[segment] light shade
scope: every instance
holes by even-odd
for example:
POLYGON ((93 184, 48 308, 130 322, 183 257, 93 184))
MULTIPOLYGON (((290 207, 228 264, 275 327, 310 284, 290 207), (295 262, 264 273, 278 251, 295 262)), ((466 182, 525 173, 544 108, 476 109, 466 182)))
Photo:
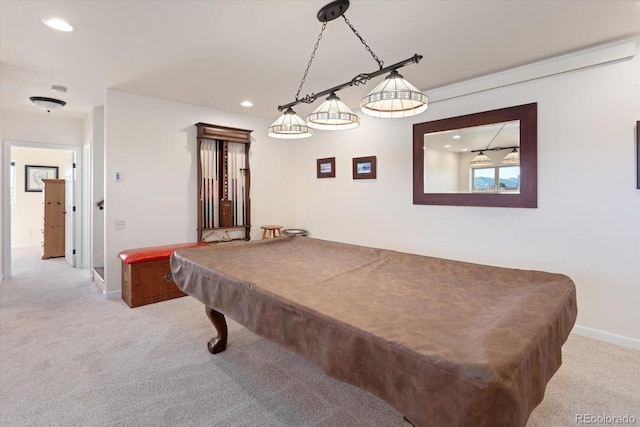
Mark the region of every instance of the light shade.
POLYGON ((428 97, 408 82, 394 69, 385 80, 378 85, 375 89, 362 99, 361 106, 361 111, 370 116, 380 118, 400 118, 413 116, 424 112, 428 107, 428 97))
POLYGON ((492 164, 492 160, 482 152, 480 152, 470 163, 471 166, 483 166, 490 165, 492 164))
POLYGON ((504 157, 502 161, 503 164, 518 164, 520 163, 520 159, 518 149, 514 148, 511 152, 504 157))
POLYGON ((297 115, 291 107, 289 107, 282 116, 279 117, 268 129, 268 136, 276 138, 287 139, 297 139, 310 137, 312 134, 312 129, 309 128, 306 123, 301 117, 297 115))
POLYGON ((329 96, 314 112, 307 116, 306 121, 308 126, 315 129, 328 130, 342 130, 351 129, 359 126, 359 117, 355 114, 332 92, 329 96))
POLYGON ((48 112, 61 108, 66 105, 66 102, 61 100, 45 97, 30 97, 29 99, 36 105, 41 108, 48 112))

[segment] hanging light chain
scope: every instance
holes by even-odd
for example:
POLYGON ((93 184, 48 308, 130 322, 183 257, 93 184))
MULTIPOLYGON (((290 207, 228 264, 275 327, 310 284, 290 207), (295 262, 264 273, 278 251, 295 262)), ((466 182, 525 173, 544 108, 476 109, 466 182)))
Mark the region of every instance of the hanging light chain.
POLYGON ((501 127, 496 134, 492 139, 487 146, 485 150, 489 150, 489 146, 494 142, 497 137, 504 128, 506 124, 507 123, 503 123, 501 127))
MULTIPOLYGON (((293 102, 278 106, 278 110, 285 113, 268 128, 267 132, 270 137, 293 139, 311 136, 312 128, 325 129, 349 129, 359 125, 359 118, 340 102, 335 92, 350 86, 364 85, 372 78, 391 72, 387 80, 399 77, 397 69, 421 60, 423 56, 416 54, 409 58, 386 67, 343 13, 349 8, 349 0, 334 0, 319 11, 316 17, 323 24, 301 80, 293 102), (379 69, 369 73, 361 73, 349 81, 319 92, 306 95, 301 99, 300 96, 328 22, 341 16, 378 65, 379 69), (292 107, 301 103, 312 103, 324 95, 330 95, 322 105, 304 119, 295 114, 292 107)), ((407 82, 403 80, 389 90, 386 81, 377 86, 361 103, 361 112, 374 117, 408 117, 422 112, 427 109, 428 97, 407 82), (399 99, 402 103, 379 107, 380 99, 385 103, 388 97, 399 99), (395 90, 396 86, 400 86, 400 90, 395 90)))
POLYGON ((312 64, 314 58, 327 23, 326 20, 322 26, 321 31, 318 37, 317 41, 315 45, 306 69, 303 76, 299 87, 295 97, 296 101, 299 101, 299 96, 306 79, 306 77, 312 64))
POLYGON ((360 40, 365 47, 367 51, 371 54, 374 59, 378 64, 380 69, 382 69, 384 64, 371 49, 355 28, 350 22, 347 17, 343 14, 342 16, 344 19, 346 23, 360 40))

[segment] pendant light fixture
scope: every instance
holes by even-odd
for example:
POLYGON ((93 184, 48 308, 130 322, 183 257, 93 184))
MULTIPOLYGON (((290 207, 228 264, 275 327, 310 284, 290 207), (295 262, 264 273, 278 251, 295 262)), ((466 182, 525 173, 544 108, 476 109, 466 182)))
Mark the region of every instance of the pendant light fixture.
POLYGON ((381 118, 398 118, 414 116, 423 112, 428 108, 428 99, 426 95, 420 91, 407 81, 394 69, 384 81, 380 83, 377 87, 364 98, 361 103, 361 111, 369 116, 381 118))
POLYGON ((520 160, 519 153, 517 148, 513 148, 511 152, 504 157, 502 161, 503 164, 519 164, 520 160))
POLYGON ((66 104, 66 102, 61 100, 52 98, 35 96, 29 98, 34 104, 48 112, 64 107, 66 104))
POLYGON ((360 118, 356 115, 332 92, 326 100, 312 113, 305 118, 308 126, 315 129, 330 130, 342 130, 351 129, 359 126, 360 118))
POLYGON ((492 164, 493 163, 491 159, 486 155, 485 155, 483 151, 480 151, 478 155, 476 155, 472 161, 470 163, 471 166, 487 166, 492 164))
POLYGON ((365 84, 371 79, 389 72, 389 76, 362 100, 361 107, 363 113, 375 117, 401 118, 416 115, 426 110, 428 106, 428 97, 404 79, 396 70, 412 63, 418 63, 423 57, 417 54, 405 60, 387 67, 375 54, 344 14, 349 7, 349 0, 336 0, 322 7, 317 14, 317 19, 323 24, 294 100, 287 104, 278 106, 278 110, 286 112, 268 128, 268 135, 277 138, 302 138, 311 136, 311 128, 327 130, 353 129, 359 125, 359 118, 337 97, 336 92, 347 87, 365 84), (379 70, 369 73, 361 73, 349 81, 334 87, 300 98, 300 93, 326 27, 327 23, 341 16, 345 22, 378 64, 379 70), (300 103, 311 104, 324 95, 329 95, 322 105, 307 117, 305 126, 301 125, 302 119, 293 112, 292 107, 300 103))
POLYGON ((279 117, 268 129, 268 136, 284 139, 297 139, 310 137, 313 131, 309 128, 304 120, 299 116, 295 112, 290 106, 281 117, 279 117))

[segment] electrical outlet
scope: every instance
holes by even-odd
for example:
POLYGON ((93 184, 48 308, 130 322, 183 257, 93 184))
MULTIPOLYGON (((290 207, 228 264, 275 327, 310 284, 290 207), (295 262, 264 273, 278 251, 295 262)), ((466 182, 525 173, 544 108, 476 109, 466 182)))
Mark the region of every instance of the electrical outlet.
POLYGON ((114 223, 114 230, 123 230, 126 228, 126 224, 125 220, 115 220, 114 223))

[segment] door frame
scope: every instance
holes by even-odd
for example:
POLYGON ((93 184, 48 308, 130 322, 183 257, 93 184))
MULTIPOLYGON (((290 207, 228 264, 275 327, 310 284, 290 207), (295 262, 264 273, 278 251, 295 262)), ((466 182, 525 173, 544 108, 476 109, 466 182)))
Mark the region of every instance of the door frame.
MULTIPOLYGON (((10 195, 10 177, 11 147, 21 147, 45 149, 55 149, 75 152, 76 166, 76 175, 82 177, 82 147, 78 146, 18 141, 11 141, 5 140, 3 150, 2 174, 3 178, 3 194, 10 195)), ((74 189, 75 200, 81 202, 76 204, 78 212, 76 224, 74 232, 74 244, 76 248, 76 260, 83 259, 82 254, 89 249, 84 247, 83 242, 82 235, 88 231, 84 223, 82 213, 89 201, 82 200, 82 189, 85 184, 82 179, 76 181, 76 185, 74 189)), ((3 239, 3 278, 11 278, 11 204, 7 199, 3 205, 3 218, 2 231, 3 239)), ((76 262, 76 268, 86 268, 88 267, 76 262)))
POLYGON ((81 178, 80 174, 76 173, 77 163, 74 152, 70 150, 66 155, 64 172, 65 186, 65 204, 64 208, 65 216, 65 259, 71 266, 75 268, 77 264, 76 255, 81 256, 76 248, 76 241, 75 236, 79 231, 77 226, 80 220, 79 217, 81 213, 77 207, 80 203, 76 196, 76 185, 78 185, 78 178, 81 178))

